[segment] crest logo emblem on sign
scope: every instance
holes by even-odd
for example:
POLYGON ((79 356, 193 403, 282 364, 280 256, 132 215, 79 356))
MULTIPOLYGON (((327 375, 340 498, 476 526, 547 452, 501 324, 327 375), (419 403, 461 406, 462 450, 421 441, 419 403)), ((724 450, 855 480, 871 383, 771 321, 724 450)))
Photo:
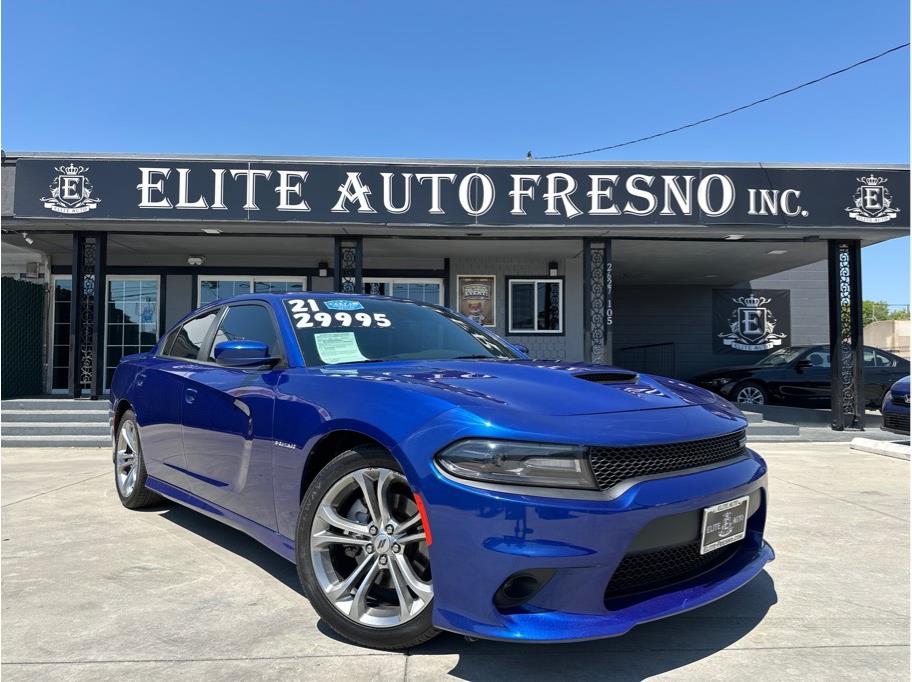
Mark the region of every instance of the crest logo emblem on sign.
POLYGON ((723 516, 723 520, 719 532, 719 537, 724 538, 730 535, 734 529, 734 525, 732 521, 732 514, 730 511, 726 511, 723 516))
POLYGON ((77 166, 71 163, 67 166, 54 167, 59 174, 50 186, 50 196, 40 199, 44 203, 44 207, 56 212, 66 214, 78 214, 87 212, 97 207, 100 199, 90 197, 93 189, 85 174, 89 167, 77 166))
POLYGON ((853 219, 865 223, 884 223, 896 217, 900 210, 891 207, 892 199, 891 193, 884 185, 888 179, 881 177, 875 177, 873 173, 869 176, 856 179, 862 184, 856 191, 853 198, 855 206, 845 209, 853 219))
POLYGON ((765 306, 770 303, 771 299, 752 294, 731 299, 738 305, 733 311, 729 321, 730 331, 719 334, 724 344, 737 350, 748 351, 756 351, 769 350, 781 344, 786 335, 775 331, 777 321, 771 309, 765 306))

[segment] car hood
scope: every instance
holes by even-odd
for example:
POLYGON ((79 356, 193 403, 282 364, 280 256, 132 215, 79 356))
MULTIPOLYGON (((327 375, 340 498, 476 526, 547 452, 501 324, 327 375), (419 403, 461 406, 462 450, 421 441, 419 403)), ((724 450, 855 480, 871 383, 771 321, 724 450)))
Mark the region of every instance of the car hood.
POLYGON ((446 360, 415 362, 392 362, 326 367, 316 370, 323 374, 352 380, 382 382, 433 395, 456 405, 512 408, 528 413, 554 416, 609 413, 683 407, 721 402, 717 395, 677 380, 640 374, 609 366, 565 362, 525 361, 446 360))
POLYGON ((910 377, 906 376, 897 381, 891 388, 891 395, 895 398, 902 398, 910 394, 910 377))

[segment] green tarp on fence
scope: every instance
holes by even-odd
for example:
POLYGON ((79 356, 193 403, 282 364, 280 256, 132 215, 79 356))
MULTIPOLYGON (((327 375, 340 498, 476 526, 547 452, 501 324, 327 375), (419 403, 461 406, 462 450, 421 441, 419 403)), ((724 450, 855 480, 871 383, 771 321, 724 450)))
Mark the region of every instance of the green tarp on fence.
POLYGON ((45 288, 40 285, 3 276, 0 280, 0 395, 3 399, 44 393, 42 384, 43 326, 45 288))

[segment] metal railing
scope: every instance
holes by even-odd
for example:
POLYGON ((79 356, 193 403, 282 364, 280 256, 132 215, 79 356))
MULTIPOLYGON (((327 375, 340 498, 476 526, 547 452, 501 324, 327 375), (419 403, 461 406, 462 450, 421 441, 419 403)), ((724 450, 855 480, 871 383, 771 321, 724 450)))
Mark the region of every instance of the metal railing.
POLYGON ((667 343, 649 344, 619 348, 614 351, 614 364, 620 367, 634 371, 665 376, 676 376, 676 360, 675 345, 672 341, 667 343))

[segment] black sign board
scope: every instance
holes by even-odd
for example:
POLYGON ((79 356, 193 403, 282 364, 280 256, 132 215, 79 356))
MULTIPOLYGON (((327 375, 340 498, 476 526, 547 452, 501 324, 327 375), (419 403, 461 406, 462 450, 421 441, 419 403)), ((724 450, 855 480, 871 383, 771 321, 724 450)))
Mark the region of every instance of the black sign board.
POLYGON ((746 289, 713 289, 713 352, 717 354, 733 352, 767 354, 777 349, 790 346, 790 290, 746 289))
POLYGON ((909 170, 790 168, 752 166, 708 167, 501 164, 321 162, 84 158, 20 158, 16 162, 14 213, 15 217, 81 219, 301 222, 385 225, 497 226, 728 225, 904 228, 909 226, 909 170))

